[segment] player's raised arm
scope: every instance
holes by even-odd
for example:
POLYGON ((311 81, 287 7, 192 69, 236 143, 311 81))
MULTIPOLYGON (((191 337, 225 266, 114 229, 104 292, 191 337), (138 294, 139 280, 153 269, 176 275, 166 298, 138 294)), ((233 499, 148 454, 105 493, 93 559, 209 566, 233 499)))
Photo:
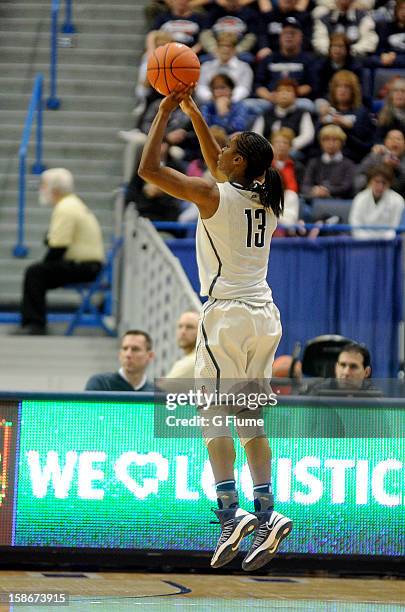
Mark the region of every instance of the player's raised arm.
POLYGON ((171 112, 177 107, 181 97, 181 90, 176 90, 161 101, 159 109, 150 129, 143 151, 138 171, 139 176, 145 180, 157 186, 165 192, 177 198, 194 202, 198 207, 203 218, 207 218, 213 215, 217 209, 219 202, 219 191, 217 185, 211 181, 201 178, 189 177, 174 169, 162 166, 160 156, 161 146, 171 112))
POLYGON ((221 151, 221 149, 211 132, 202 114, 190 94, 187 94, 180 103, 180 108, 189 116, 191 120, 200 145, 204 160, 210 172, 215 179, 220 182, 225 182, 228 178, 219 171, 217 167, 218 156, 221 151))

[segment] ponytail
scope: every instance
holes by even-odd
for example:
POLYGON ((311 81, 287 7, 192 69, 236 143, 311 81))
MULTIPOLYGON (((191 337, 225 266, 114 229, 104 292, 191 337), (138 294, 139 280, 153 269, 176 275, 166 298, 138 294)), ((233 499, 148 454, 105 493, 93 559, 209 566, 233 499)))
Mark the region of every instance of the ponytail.
POLYGON ((266 209, 271 208, 277 218, 283 214, 284 208, 284 190, 282 180, 280 174, 277 169, 271 167, 266 169, 265 174, 265 179, 260 191, 260 202, 266 209))

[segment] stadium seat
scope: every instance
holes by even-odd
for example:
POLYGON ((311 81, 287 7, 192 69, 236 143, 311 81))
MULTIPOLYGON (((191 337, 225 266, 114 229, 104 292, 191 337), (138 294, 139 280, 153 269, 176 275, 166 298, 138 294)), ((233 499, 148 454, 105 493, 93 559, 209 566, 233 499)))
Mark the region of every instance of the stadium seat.
POLYGON ((304 347, 302 363, 302 371, 305 376, 315 377, 330 378, 335 377, 334 368, 339 353, 343 346, 353 341, 340 335, 322 335, 308 341, 304 347))
POLYGON ((312 215, 314 220, 324 219, 335 215, 340 217, 342 223, 347 224, 352 201, 351 199, 318 198, 314 198, 312 201, 312 215))
POLYGON ((76 328, 82 326, 100 327, 110 336, 116 336, 115 331, 106 325, 104 318, 112 315, 112 302, 113 280, 114 263, 123 243, 123 238, 116 238, 107 254, 105 263, 94 281, 89 283, 85 283, 69 284, 64 286, 65 289, 74 289, 80 294, 81 302, 77 310, 74 314, 65 332, 65 336, 71 336, 76 328), (93 296, 102 294, 103 300, 101 308, 99 308, 92 302, 93 296))

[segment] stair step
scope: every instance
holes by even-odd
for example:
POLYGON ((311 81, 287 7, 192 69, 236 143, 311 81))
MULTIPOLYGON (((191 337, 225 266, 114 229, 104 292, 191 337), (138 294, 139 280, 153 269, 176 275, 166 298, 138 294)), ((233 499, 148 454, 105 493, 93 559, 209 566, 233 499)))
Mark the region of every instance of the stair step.
MULTIPOLYGON (((138 22, 138 17, 134 20, 124 19, 120 20, 116 19, 86 19, 80 16, 80 21, 76 21, 74 24, 77 30, 77 34, 74 34, 73 37, 79 37, 84 34, 90 33, 100 33, 108 31, 111 35, 116 33, 121 34, 133 34, 136 26, 135 21, 138 22)), ((25 18, 26 17, 15 18, 4 16, 0 22, 0 31, 17 32, 30 32, 39 27, 44 31, 50 27, 50 17, 39 20, 37 17, 25 18)), ((131 7, 139 13, 143 7, 135 6, 131 7)), ((63 16, 59 23, 63 24, 64 21, 63 16)), ((143 47, 143 40, 140 46, 143 47)))
MULTIPOLYGON (((40 225, 41 229, 43 235, 49 223, 49 214, 44 214, 44 209, 37 204, 37 208, 29 207, 26 208, 26 224, 27 228, 35 227, 40 225)), ((2 205, 0 212, 0 220, 2 227, 1 232, 7 226, 11 225, 12 229, 11 231, 15 233, 17 217, 17 199, 15 199, 15 203, 12 207, 12 200, 6 200, 2 197, 3 202, 11 205, 2 205)), ((101 225, 108 231, 111 226, 113 219, 113 215, 111 205, 109 210, 106 208, 104 209, 90 205, 90 203, 86 202, 89 208, 93 211, 101 225)))
MULTIPOLYGON (((62 95, 61 98, 61 110, 71 111, 76 110, 108 112, 112 107, 117 112, 127 113, 131 112, 133 105, 127 97, 121 97, 81 95, 62 95)), ((0 109, 7 110, 11 108, 14 110, 22 110, 27 109, 30 101, 30 94, 26 93, 22 94, 7 94, 2 91, 0 93, 0 109)))
MULTIPOLYGON (((47 79, 49 72, 49 61, 39 62, 36 58, 32 58, 32 62, 28 65, 26 59, 5 61, 0 52, 0 75, 13 77, 18 76, 25 79, 30 80, 33 84, 35 76, 38 72, 43 74, 47 79)), ((106 75, 106 71, 105 67, 98 64, 91 63, 69 64, 68 62, 64 63, 58 63, 58 79, 88 79, 90 77, 97 80, 105 80, 106 75)), ((135 83, 135 79, 136 73, 133 66, 124 65, 114 65, 113 74, 114 80, 120 80, 129 84, 135 83)))
MULTIPOLYGON (((73 22, 79 32, 80 22, 82 18, 89 20, 91 19, 112 20, 123 20, 127 19, 135 24, 142 16, 143 6, 138 6, 136 2, 130 3, 112 3, 100 4, 94 1, 87 2, 82 6, 75 4, 73 8, 73 22)), ((35 2, 35 0, 31 0, 31 2, 18 2, 9 0, 6 7, 7 17, 12 18, 19 18, 19 17, 35 19, 49 18, 51 11, 50 3, 43 2, 35 2)), ((64 20, 64 13, 62 10, 59 15, 59 21, 62 26, 64 20)))
MULTIPOLYGON (((43 142, 53 142, 68 139, 70 143, 82 144, 92 144, 102 147, 107 142, 111 144, 120 142, 122 146, 123 143, 118 136, 117 130, 113 127, 100 127, 77 126, 70 127, 62 125, 45 125, 43 131, 43 142)), ((20 142, 23 130, 23 124, 17 124, 9 123, 1 128, 3 139, 20 142)))
MULTIPOLYGON (((122 124, 126 119, 127 124, 134 121, 130 115, 112 111, 91 111, 67 110, 62 108, 56 111, 47 110, 43 115, 43 122, 46 129, 47 125, 55 126, 74 127, 87 126, 92 128, 108 126, 117 130, 126 129, 122 124)), ((0 109, 0 125, 4 125, 17 122, 24 126, 26 115, 26 110, 12 110, 0 109)))
MULTIPOLYGON (((62 65, 65 61, 69 66, 73 64, 83 64, 88 63, 100 66, 105 66, 107 76, 108 67, 112 68, 118 65, 136 66, 139 62, 139 57, 135 54, 133 50, 121 50, 97 48, 94 49, 60 48, 58 53, 59 61, 62 65)), ((17 46, 2 46, 0 37, 0 53, 3 62, 9 63, 14 62, 30 63, 34 62, 45 63, 49 60, 49 46, 47 47, 25 50, 17 46)))
MULTIPOLYGON (((57 83, 58 95, 63 96, 82 95, 118 97, 129 99, 133 94, 134 85, 125 80, 117 80, 69 79, 61 78, 59 75, 57 83)), ((13 77, 8 76, 4 77, 0 74, 0 91, 7 92, 7 94, 31 94, 33 84, 31 79, 22 79, 16 75, 13 77)))
MULTIPOLYGON (((81 193, 87 191, 92 191, 96 192, 105 191, 106 193, 110 193, 115 189, 122 184, 122 174, 112 174, 107 176, 102 174, 98 174, 94 172, 91 174, 81 174, 79 168, 75 174, 74 172, 75 181, 75 185, 77 193, 81 193)), ((4 177, 4 189, 17 189, 19 176, 17 172, 8 172, 7 177, 4 177)), ((38 177, 31 175, 27 175, 27 189, 37 189, 38 183, 38 177)), ((85 170, 90 170, 87 166, 85 170)), ((81 168, 83 171, 83 163, 81 168)))
MULTIPOLYGON (((145 37, 144 33, 130 32, 127 34, 112 34, 106 23, 106 29, 98 32, 90 33, 83 33, 73 36, 68 36, 59 32, 59 51, 78 51, 96 49, 109 49, 125 51, 133 49, 134 43, 141 48, 144 44, 145 37), (71 45, 66 47, 62 42, 70 37, 71 45)), ((48 27, 43 24, 39 35, 35 28, 30 32, 7 31, 2 33, 0 43, 0 47, 21 47, 27 49, 35 49, 35 52, 40 49, 45 49, 49 50, 51 35, 48 27)))
MULTIPOLYGON (((44 140, 43 145, 43 155, 44 159, 50 159, 57 157, 66 156, 66 158, 87 160, 89 157, 92 161, 101 160, 110 160, 119 156, 122 149, 122 145, 118 140, 112 143, 104 144, 99 147, 93 143, 86 144, 84 143, 79 144, 68 142, 52 142, 48 140, 44 140)), ((12 150, 16 145, 15 141, 0 140, 0 158, 4 156, 5 152, 12 150)), ((33 157, 35 154, 35 147, 36 143, 33 139, 29 149, 33 157)))

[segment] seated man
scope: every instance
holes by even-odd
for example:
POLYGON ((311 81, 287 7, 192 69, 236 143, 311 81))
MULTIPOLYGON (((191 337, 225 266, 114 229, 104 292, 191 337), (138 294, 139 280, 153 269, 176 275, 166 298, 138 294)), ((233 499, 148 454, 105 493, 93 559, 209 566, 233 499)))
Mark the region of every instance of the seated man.
POLYGON ((253 83, 253 71, 248 63, 239 59, 236 55, 236 39, 222 36, 218 41, 214 59, 202 63, 201 68, 200 77, 196 89, 196 95, 201 104, 212 100, 212 91, 210 87, 210 83, 213 77, 219 74, 226 74, 234 81, 235 86, 232 92, 232 101, 237 102, 246 98, 250 95, 253 83))
POLYGON ((302 189, 302 195, 306 198, 349 198, 353 196, 353 184, 356 167, 353 161, 343 156, 342 151, 346 139, 346 135, 340 127, 335 125, 327 125, 320 130, 319 137, 321 148, 323 152, 321 157, 317 157, 310 160, 306 168, 302 189))
POLYGON ((154 392, 155 386, 147 381, 146 372, 147 367, 154 358, 154 353, 152 350, 152 341, 150 336, 146 332, 138 330, 129 330, 122 336, 119 354, 120 368, 118 372, 114 372, 94 375, 88 381, 85 387, 85 391, 124 392, 129 392, 133 391, 142 392, 154 392))
POLYGON ((370 392, 378 393, 378 389, 375 387, 370 379, 372 370, 371 365, 370 353, 364 345, 353 342, 344 346, 338 355, 335 367, 335 379, 326 379, 322 382, 308 388, 307 395, 315 395, 336 391, 339 395, 343 394, 352 395, 352 394, 359 395, 370 392))
MULTIPOLYGON (((280 35, 280 49, 263 59, 257 66, 255 89, 257 97, 272 103, 277 101, 276 87, 279 80, 287 78, 294 80, 298 83, 296 93, 299 98, 313 98, 314 65, 315 59, 311 53, 303 52, 303 36, 301 24, 294 17, 289 17, 284 23, 280 35)), ((311 106, 306 104, 307 109, 311 106)))
POLYGON ((184 356, 175 362, 170 370, 166 375, 166 378, 171 378, 194 379, 194 370, 197 333, 198 329, 199 313, 192 311, 187 311, 182 314, 179 319, 177 325, 177 345, 184 351, 184 356))
POLYGON ((96 218, 89 208, 74 194, 74 182, 72 174, 64 168, 53 168, 42 173, 40 186, 39 199, 41 205, 54 207, 46 239, 48 251, 42 261, 29 266, 25 272, 21 313, 21 327, 14 333, 20 335, 39 335, 46 334, 46 291, 72 283, 84 283, 93 281, 101 269, 104 258, 104 249, 101 228, 96 218))
POLYGON ((303 151, 312 144, 315 134, 315 130, 310 111, 297 107, 297 98, 298 86, 297 82, 289 78, 284 78, 279 80, 275 87, 275 91, 274 106, 264 113, 263 116, 257 117, 252 130, 264 135, 267 139, 271 139, 272 135, 277 132, 282 128, 289 128, 293 131, 295 135, 292 141, 292 156, 296 155, 299 151, 303 151))

